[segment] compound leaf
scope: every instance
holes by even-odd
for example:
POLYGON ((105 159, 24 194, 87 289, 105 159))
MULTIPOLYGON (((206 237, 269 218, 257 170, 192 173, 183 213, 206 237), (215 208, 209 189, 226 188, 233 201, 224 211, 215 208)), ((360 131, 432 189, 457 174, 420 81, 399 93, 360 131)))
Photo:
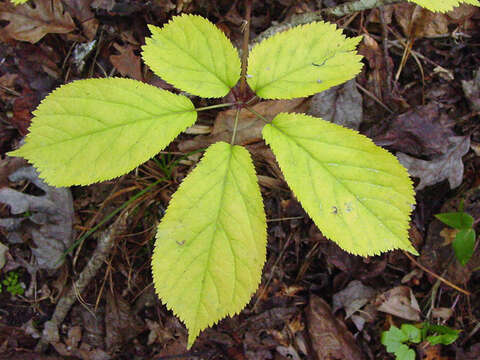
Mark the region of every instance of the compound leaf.
POLYGON ((431 11, 442 12, 446 12, 451 10, 455 7, 463 3, 473 5, 480 6, 480 2, 477 0, 407 0, 413 2, 431 11))
POLYGON ((400 164, 395 157, 385 150, 375 145, 371 140, 357 132, 323 120, 306 115, 281 113, 275 117, 272 123, 264 127, 263 136, 274 152, 287 182, 307 212, 325 236, 334 241, 345 250, 351 253, 364 256, 373 255, 393 249, 404 249, 416 254, 415 250, 408 239, 409 216, 414 202, 414 193, 411 181, 406 170, 400 164))
POLYGON ((160 28, 149 24, 152 36, 146 39, 146 45, 142 47, 142 57, 146 64, 159 76, 176 87, 192 94, 204 97, 224 97, 238 81, 240 76, 240 60, 236 50, 223 32, 205 18, 199 16, 183 14, 175 17, 167 24, 160 28))
POLYGON ((249 55, 247 81, 252 90, 261 98, 270 99, 287 99, 312 95, 349 80, 359 73, 362 67, 361 58, 354 50, 362 37, 348 38, 333 24, 322 22, 314 22, 279 33, 263 41, 255 46, 249 55))
POLYGON ((41 176, 51 185, 56 186, 84 185, 113 178, 130 171, 153 156, 165 147, 182 131, 193 124, 197 116, 192 103, 187 97, 174 94, 134 80, 117 78, 80 80, 61 86, 46 97, 34 112, 34 116, 24 145, 9 155, 25 157, 39 170, 41 176))
POLYGON ((220 142, 210 146, 199 164, 183 182, 171 200, 163 220, 158 227, 155 248, 152 259, 152 269, 155 288, 157 293, 162 300, 185 324, 189 331, 188 347, 192 345, 200 331, 228 315, 233 315, 241 311, 257 288, 261 278, 261 271, 266 257, 266 221, 260 191, 251 159, 246 149, 220 142))

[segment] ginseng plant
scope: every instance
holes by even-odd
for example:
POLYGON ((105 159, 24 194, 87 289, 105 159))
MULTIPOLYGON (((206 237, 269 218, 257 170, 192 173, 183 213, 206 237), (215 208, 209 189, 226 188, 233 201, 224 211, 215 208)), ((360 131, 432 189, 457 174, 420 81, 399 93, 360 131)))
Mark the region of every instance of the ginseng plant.
MULTIPOLYGON (((221 30, 203 17, 185 14, 175 17, 162 27, 149 26, 151 34, 142 50, 143 61, 159 76, 180 90, 205 98, 224 98, 228 93, 235 101, 196 108, 189 98, 135 80, 116 78, 78 80, 60 87, 47 96, 36 109, 24 146, 10 154, 28 159, 47 183, 53 186, 86 185, 120 176, 132 170, 162 150, 183 131, 195 123, 199 111, 230 106, 237 110, 231 143, 219 142, 208 147, 202 159, 180 185, 158 227, 152 262, 152 270, 155 289, 162 302, 182 320, 189 330, 188 348, 201 331, 228 315, 233 315, 242 310, 258 287, 266 254, 266 217, 253 163, 247 149, 235 143, 240 109, 254 110, 249 107, 252 96, 262 99, 286 99, 309 96, 352 79, 362 69, 361 58, 354 50, 362 37, 347 38, 334 24, 319 21, 293 28, 275 35, 254 46, 248 55, 249 28, 245 29, 242 62, 237 51, 221 30)), ((280 113, 271 121, 257 116, 265 125, 261 134, 274 153, 287 183, 306 211, 324 235, 350 253, 366 256, 400 248, 417 255, 408 238, 409 217, 414 203, 414 190, 407 172, 394 156, 357 132, 302 113, 280 113)), ((247 1, 247 25, 250 17, 251 1, 247 1)), ((450 7, 459 3, 452 0, 450 7)))

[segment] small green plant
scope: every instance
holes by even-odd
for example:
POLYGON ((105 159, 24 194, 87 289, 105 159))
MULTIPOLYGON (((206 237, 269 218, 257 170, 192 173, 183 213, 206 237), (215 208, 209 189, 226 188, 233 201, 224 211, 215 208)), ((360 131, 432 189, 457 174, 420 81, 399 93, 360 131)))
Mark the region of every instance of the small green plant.
MULTIPOLYGON (((146 39, 142 54, 145 63, 158 75, 176 87, 191 94, 208 98, 223 98, 230 92, 234 102, 196 108, 190 99, 135 80, 115 78, 80 80, 61 86, 45 98, 36 110, 24 146, 9 154, 24 157, 33 163, 47 183, 54 186, 86 185, 120 176, 132 170, 162 150, 181 132, 196 122, 198 111, 233 106, 237 111, 231 142, 218 142, 210 146, 197 166, 184 180, 174 195, 158 228, 152 266, 155 289, 160 298, 189 328, 188 348, 201 331, 228 315, 233 315, 242 310, 258 287, 266 254, 266 217, 253 163, 247 149, 235 144, 240 109, 249 109, 252 91, 259 99, 288 99, 312 95, 353 78, 362 69, 361 58, 354 50, 362 37, 346 38, 334 24, 317 22, 287 30, 261 42, 241 61, 234 46, 215 25, 200 16, 184 15, 175 17, 162 28, 149 26, 152 36, 146 39)), ((259 121, 264 121, 263 136, 276 156, 287 182, 310 216, 323 233, 348 252, 364 256, 373 255, 393 249, 403 249, 417 255, 407 236, 409 218, 414 201, 414 191, 408 174, 394 156, 355 131, 304 114, 280 113, 271 122, 259 116, 259 121)), ((246 35, 244 49, 249 42, 246 35)))
MULTIPOLYGON (((19 278, 19 274, 14 271, 10 271, 3 280, 2 283, 6 288, 6 291, 10 293, 13 296, 19 295, 23 295, 24 291, 24 289, 18 280, 19 278)), ((0 293, 1 291, 1 286, 0 288, 0 293)))
POLYGON ((445 224, 457 230, 452 246, 457 260, 463 265, 467 264, 473 254, 475 246, 476 236, 474 228, 474 220, 472 216, 463 211, 463 203, 461 206, 461 210, 457 212, 443 213, 434 215, 436 218, 445 224))
POLYGON ((404 324, 399 328, 395 326, 391 326, 389 330, 382 332, 381 339, 382 344, 386 346, 387 351, 394 354, 397 360, 415 360, 416 354, 414 350, 409 346, 412 344, 418 344, 425 341, 432 345, 442 344, 447 346, 457 340, 460 330, 452 329, 446 326, 439 325, 435 325, 425 322, 417 325, 404 324))

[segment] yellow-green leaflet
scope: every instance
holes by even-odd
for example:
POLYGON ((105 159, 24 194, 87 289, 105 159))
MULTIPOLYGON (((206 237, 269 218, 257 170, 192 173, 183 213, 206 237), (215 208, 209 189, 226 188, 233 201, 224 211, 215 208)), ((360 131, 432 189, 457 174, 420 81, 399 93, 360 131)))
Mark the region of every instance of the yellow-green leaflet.
POLYGON ((16 5, 23 4, 29 1, 27 0, 11 0, 12 3, 16 5))
POLYGON ((218 98, 225 96, 238 81, 240 76, 240 61, 237 51, 222 31, 205 18, 198 16, 185 14, 180 16, 173 17, 171 21, 161 28, 149 24, 152 36, 146 39, 146 45, 142 47, 142 57, 146 64, 159 76, 176 87, 197 96, 218 98))
POLYGON ((161 299, 185 324, 189 331, 188 348, 192 345, 201 330, 212 325, 227 315, 233 315, 241 311, 258 287, 266 254, 266 221, 263 205, 254 167, 248 152, 245 148, 220 142, 209 147, 201 161, 182 183, 170 202, 164 218, 158 227, 152 262, 153 279, 156 291, 161 299))
POLYGON ((431 11, 442 12, 446 12, 451 10, 455 7, 460 5, 463 3, 473 5, 480 6, 480 1, 476 0, 407 0, 413 2, 431 11))
POLYGON ((275 117, 272 123, 263 128, 263 137, 273 150, 287 182, 307 212, 325 236, 334 241, 345 250, 351 253, 364 256, 379 254, 388 250, 401 249, 416 253, 408 238, 409 217, 414 203, 414 193, 411 181, 406 170, 392 154, 374 144, 371 140, 357 132, 323 120, 306 115, 281 113, 275 117))
POLYGON ((24 157, 34 165, 49 185, 58 186, 84 185, 113 178, 125 174, 150 158, 167 146, 177 135, 195 122, 197 114, 192 103, 187 97, 174 94, 134 80, 115 78, 79 80, 60 87, 47 96, 34 112, 34 116, 24 146, 8 155, 24 157))
POLYGON ((255 46, 250 53, 248 60, 247 82, 252 90, 260 97, 266 99, 288 99, 312 95, 349 80, 359 73, 362 67, 361 56, 356 54, 355 49, 362 37, 348 38, 333 24, 322 22, 314 22, 279 33, 263 41, 255 46))

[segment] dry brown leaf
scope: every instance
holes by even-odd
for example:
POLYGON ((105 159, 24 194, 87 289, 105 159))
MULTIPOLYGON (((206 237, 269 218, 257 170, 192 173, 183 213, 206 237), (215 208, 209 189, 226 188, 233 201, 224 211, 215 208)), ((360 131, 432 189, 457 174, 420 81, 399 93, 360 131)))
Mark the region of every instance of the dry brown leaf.
POLYGON ((16 6, 9 1, 0 2, 0 19, 10 22, 7 26, 0 29, 0 38, 5 40, 12 39, 35 43, 48 33, 58 33, 63 34, 71 32, 75 29, 75 25, 70 15, 64 12, 62 4, 60 0, 32 0, 32 4, 29 3, 16 6))
POLYGON ((96 35, 99 23, 91 9, 90 6, 93 0, 63 0, 67 11, 75 18, 76 18, 81 25, 83 34, 84 34, 88 41, 90 41, 94 39, 96 35))
POLYGON ((449 33, 448 26, 448 19, 446 15, 441 13, 435 13, 414 4, 408 3, 402 3, 395 6, 395 17, 402 28, 405 35, 411 39, 416 39, 426 37, 432 37, 449 33))
POLYGON ((143 78, 141 70, 141 64, 140 57, 133 52, 138 48, 129 44, 124 44, 123 46, 117 43, 112 46, 120 53, 117 55, 111 55, 109 59, 113 66, 124 76, 128 76, 139 81, 143 81, 143 78))
POLYGON ((328 304, 318 296, 311 296, 306 312, 307 321, 309 333, 311 339, 312 347, 318 360, 360 360, 365 359, 364 355, 356 343, 354 338, 343 322, 334 317, 328 304))
POLYGON ((375 303, 379 311, 394 315, 401 318, 413 321, 420 321, 420 309, 417 301, 411 289, 406 286, 398 286, 377 296, 375 303))
POLYGON ((434 37, 447 34, 450 32, 448 28, 449 24, 456 24, 468 29, 472 27, 470 19, 479 9, 472 5, 462 4, 451 11, 447 13, 437 13, 431 12, 426 9, 411 3, 401 3, 394 6, 394 11, 395 17, 402 28, 405 35, 412 38, 434 37))
MULTIPOLYGON (((179 149, 184 152, 189 152, 201 148, 207 147, 211 144, 220 141, 226 141, 230 142, 232 134, 236 110, 233 109, 220 112, 216 119, 211 135, 207 136, 198 136, 192 140, 185 141, 179 144, 179 149)), ((257 119, 257 116, 243 108, 240 112, 236 137, 236 144, 246 145, 262 140, 261 132, 265 124, 262 120, 257 119)), ((308 106, 303 98, 298 99, 267 101, 259 103, 251 108, 269 120, 272 120, 279 112, 305 112, 308 106)))

